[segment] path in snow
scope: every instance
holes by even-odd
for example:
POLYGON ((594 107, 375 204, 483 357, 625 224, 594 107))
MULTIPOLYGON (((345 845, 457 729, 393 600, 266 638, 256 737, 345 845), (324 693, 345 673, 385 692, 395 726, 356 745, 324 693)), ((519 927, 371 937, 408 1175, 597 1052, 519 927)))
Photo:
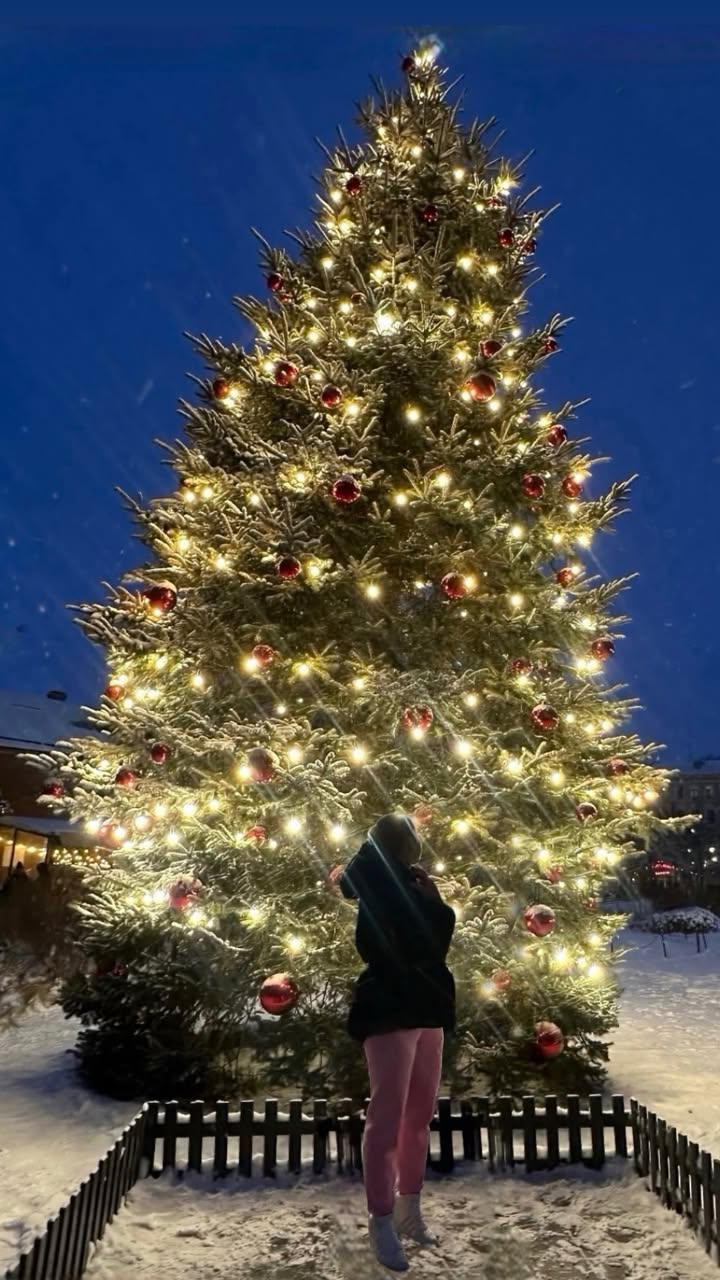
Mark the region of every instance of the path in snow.
MULTIPOLYGON (((710 1280, 718 1271, 680 1219, 663 1208, 625 1166, 621 1174, 563 1176, 537 1175, 530 1179, 473 1174, 430 1183, 426 1189, 427 1216, 443 1235, 438 1249, 422 1251, 410 1245, 411 1274, 423 1277, 460 1277, 464 1280, 689 1280, 710 1280)), ((196 1275, 206 1280, 379 1280, 389 1274, 370 1259, 362 1185, 337 1179, 324 1185, 299 1184, 293 1190, 252 1187, 234 1180, 217 1187, 195 1175, 194 1183, 144 1182, 133 1191, 130 1205, 121 1213, 100 1244, 86 1274, 90 1280, 185 1280, 196 1275)))
POLYGON ((637 931, 627 931, 620 940, 636 948, 621 964, 620 977, 625 990, 621 1001, 619 1030, 613 1034, 610 1063, 611 1085, 614 1091, 637 1098, 720 1158, 720 1091, 718 1087, 718 1065, 720 1061, 720 934, 707 934, 708 950, 697 954, 695 938, 674 937, 666 939, 668 958, 664 958, 660 938, 637 931))
POLYGON ((69 1024, 58 1007, 34 1011, 15 1026, 0 1033, 0 1268, 15 1261, 17 1254, 69 1196, 106 1151, 138 1108, 134 1103, 112 1101, 89 1092, 74 1076, 71 1052, 77 1033, 77 1024, 69 1024))

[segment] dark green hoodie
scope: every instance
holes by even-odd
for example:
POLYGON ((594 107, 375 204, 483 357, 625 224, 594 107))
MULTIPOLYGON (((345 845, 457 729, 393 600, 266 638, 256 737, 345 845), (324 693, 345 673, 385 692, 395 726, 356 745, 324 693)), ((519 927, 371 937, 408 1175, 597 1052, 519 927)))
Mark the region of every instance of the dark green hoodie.
POLYGON ((383 853, 371 834, 344 870, 338 882, 344 897, 359 900, 355 945, 366 966, 356 983, 348 1021, 348 1032, 355 1040, 400 1029, 440 1027, 450 1031, 455 1025, 455 983, 445 961, 454 930, 455 914, 447 904, 421 890, 412 868, 383 853))

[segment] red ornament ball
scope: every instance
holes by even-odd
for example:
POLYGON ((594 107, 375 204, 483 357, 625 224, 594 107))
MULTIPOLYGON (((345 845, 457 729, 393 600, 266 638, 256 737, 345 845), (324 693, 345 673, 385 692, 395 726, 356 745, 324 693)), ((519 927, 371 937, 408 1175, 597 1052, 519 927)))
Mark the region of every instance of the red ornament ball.
POLYGON ((128 767, 121 767, 116 774, 114 781, 116 785, 128 788, 134 788, 138 780, 136 773, 128 767))
POLYGON ((513 673, 518 676, 528 675, 533 669, 533 664, 532 660, 526 657, 518 657, 513 660, 511 665, 513 673))
POLYGON ((216 378, 212 384, 212 392, 215 399, 222 400, 227 397, 231 389, 231 385, 225 378, 216 378))
POLYGON ((415 58, 411 55, 405 55, 401 61, 401 70, 408 75, 415 71, 416 67, 415 58))
POLYGON ((251 655, 254 661, 259 667, 263 668, 269 665, 273 662, 275 655, 274 649, 269 645, 261 643, 253 647, 251 655))
POLYGON ((247 754, 247 763, 249 768, 251 780, 257 783, 265 783, 273 779, 278 762, 277 758, 271 751, 258 747, 250 750, 247 754))
POLYGON ((177 603, 177 592, 173 585, 169 583, 151 585, 143 593, 144 598, 149 607, 157 614, 165 613, 173 610, 177 603))
POLYGON ((189 876, 182 876, 168 887, 168 904, 172 910, 181 911, 192 905, 202 896, 203 884, 197 877, 189 876))
POLYGON ((556 339, 552 335, 546 337, 543 343, 543 349, 545 353, 552 353, 558 350, 559 345, 556 339))
POLYGON ((256 824, 249 827, 245 832, 245 838, 259 844, 263 842, 266 837, 266 828, 260 824, 256 824))
POLYGON ((105 688, 104 693, 106 697, 113 701, 117 701, 123 696, 124 690, 124 686, 120 683, 111 681, 105 688))
POLYGON ((555 577, 556 581, 562 588, 568 588, 572 583, 576 575, 576 570, 571 566, 565 566, 556 571, 555 577))
POLYGON ((326 384, 320 394, 320 400, 324 407, 329 408, 335 408, 340 404, 343 398, 342 390, 333 384, 326 384))
POLYGON ((426 731, 432 724, 434 719, 434 714, 430 706, 420 705, 405 708, 400 717, 400 722, 403 728, 410 730, 416 728, 426 731))
POLYGON ((426 224, 431 225, 437 223, 439 216, 439 208, 434 204, 428 204, 421 210, 420 215, 421 218, 426 224))
POLYGON ((281 558, 276 562, 275 569, 278 576, 285 580, 290 580, 298 576, 301 570, 301 563, 294 557, 289 555, 281 558))
POLYGON ((430 824, 434 815, 432 807, 425 803, 421 803, 413 810, 412 819, 415 825, 422 828, 430 824))
POLYGON ((343 504, 351 504, 357 501, 361 494, 362 490, 360 483, 351 475, 347 474, 341 476, 332 484, 331 491, 331 495, 336 502, 343 504))
POLYGON ((626 761, 621 758, 616 756, 611 758, 606 762, 605 769, 606 774, 610 777, 616 777, 625 775, 628 771, 629 767, 626 761))
POLYGON ((275 383, 279 386, 286 387, 295 385, 298 377, 298 370, 295 365, 287 361, 280 361, 275 367, 273 375, 275 383))
POLYGON ((526 254, 532 254, 536 251, 537 245, 536 239, 533 237, 529 237, 522 245, 522 252, 526 254))
POLYGON ((170 747, 166 744, 162 742, 155 742, 152 747, 150 753, 153 763, 160 765, 165 764, 171 753, 170 747))
POLYGON ((546 1060, 552 1059, 560 1055, 564 1048, 564 1035, 557 1025, 549 1021, 541 1021, 536 1024, 534 1046, 539 1056, 546 1060))
POLYGON ((581 802, 576 807, 576 815, 581 824, 596 819, 598 815, 598 810, 595 804, 591 802, 581 802))
POLYGON ((555 913, 551 907, 543 904, 535 904, 527 907, 523 914, 523 921, 526 929, 536 937, 545 937, 554 930, 556 921, 555 913))
POLYGON ((511 983, 512 979, 511 974, 508 970, 502 969, 498 969, 493 972, 490 980, 492 984, 498 992, 503 992, 507 990, 511 983))
POLYGON ((344 870, 343 865, 339 864, 330 869, 326 877, 327 886, 331 891, 339 895, 340 893, 338 882, 344 870))
POLYGON ((542 476, 536 473, 527 473, 522 480, 522 489, 525 496, 534 499, 538 499, 542 497, 545 491, 545 482, 542 476))
POLYGON ((504 227, 499 232, 497 238, 499 244, 505 248, 510 248, 514 242, 514 233, 511 227, 504 227))
POLYGON ((614 655, 614 643, 610 637, 604 637, 599 637, 592 641, 591 646, 591 653, 597 660, 604 661, 614 655))
POLYGON ((503 345, 501 341, 494 339, 486 339, 479 344, 479 354, 487 358, 491 358, 500 352, 503 345))
POLYGON ((269 290, 276 293, 282 289, 284 282, 283 278, 281 274, 273 271, 274 272, 269 273, 266 279, 266 283, 269 290))
POLYGON ((450 572, 443 577, 440 584, 441 590, 448 598, 455 599, 461 598, 465 596, 467 592, 467 586, 463 575, 456 572, 450 572))
POLYGON ((345 183, 345 191, 351 196, 356 196, 363 190, 363 181, 360 175, 356 174, 352 174, 345 183))
POLYGON ((483 402, 489 400, 494 396, 496 389, 496 383, 493 377, 486 373, 481 371, 477 371, 470 376, 466 381, 464 385, 470 396, 474 401, 483 402))
POLYGON ((559 714, 555 708, 548 704, 538 704, 531 710, 531 717, 534 727, 543 732, 550 732, 557 728, 559 721, 559 714))
POLYGON ((554 424, 548 429, 546 437, 547 443, 554 447, 558 447, 567 441, 568 437, 567 432, 563 426, 559 424, 554 424))
POLYGON ((259 1001, 264 1011, 273 1016, 279 1016, 288 1011, 296 1004, 300 994, 299 987, 289 975, 280 973, 270 976, 263 981, 259 993, 259 1001))
POLYGON ((61 797, 64 793, 63 783, 58 780, 54 780, 49 782, 48 782, 44 788, 44 794, 56 798, 61 797))
POLYGON ((545 879, 550 883, 558 883, 563 877, 563 870, 561 866, 554 864, 547 868, 545 872, 545 879))
POLYGON ((569 498, 574 499, 579 497, 583 492, 583 486, 574 476, 570 475, 564 478, 561 485, 563 493, 569 498))

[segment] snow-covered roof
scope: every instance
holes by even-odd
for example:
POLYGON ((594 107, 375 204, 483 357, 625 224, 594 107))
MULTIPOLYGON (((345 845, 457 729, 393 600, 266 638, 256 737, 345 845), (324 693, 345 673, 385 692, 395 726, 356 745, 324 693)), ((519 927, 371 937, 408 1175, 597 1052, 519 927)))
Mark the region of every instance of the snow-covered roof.
POLYGON ((57 697, 0 690, 0 748, 31 749, 52 745, 60 739, 81 736, 95 731, 88 721, 86 714, 78 704, 57 697))

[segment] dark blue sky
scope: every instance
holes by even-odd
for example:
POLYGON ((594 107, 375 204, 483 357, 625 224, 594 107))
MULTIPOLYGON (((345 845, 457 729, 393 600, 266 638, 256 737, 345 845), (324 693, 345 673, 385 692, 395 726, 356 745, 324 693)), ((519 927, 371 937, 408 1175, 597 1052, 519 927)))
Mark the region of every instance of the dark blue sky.
MULTIPOLYGON (((251 224, 276 241, 284 227, 307 223, 319 136, 330 142, 336 122, 347 126, 371 73, 394 79, 406 39, 394 31, 230 29, 5 35, 1 72, 0 146, 4 159, 0 206, 2 457, 0 473, 0 687, 40 691, 59 686, 78 699, 95 699, 102 675, 101 658, 72 623, 65 603, 93 598, 140 556, 113 485, 150 497, 170 485, 153 439, 176 434, 175 401, 190 390, 186 370, 200 371, 181 335, 185 329, 233 339, 240 334, 230 295, 260 289, 251 224)), ((640 472, 632 510, 594 549, 604 571, 640 573, 627 602, 634 619, 614 667, 647 708, 637 724, 644 736, 667 742, 676 761, 720 749, 718 698, 720 411, 717 407, 720 155, 718 36, 458 27, 444 37, 452 71, 465 76, 467 114, 496 115, 506 130, 505 149, 517 157, 534 148, 527 176, 559 210, 547 226, 537 256, 548 277, 535 291, 536 317, 557 309, 577 318, 543 377, 551 398, 592 398, 581 419, 596 449, 613 457, 602 478, 640 472)))

